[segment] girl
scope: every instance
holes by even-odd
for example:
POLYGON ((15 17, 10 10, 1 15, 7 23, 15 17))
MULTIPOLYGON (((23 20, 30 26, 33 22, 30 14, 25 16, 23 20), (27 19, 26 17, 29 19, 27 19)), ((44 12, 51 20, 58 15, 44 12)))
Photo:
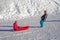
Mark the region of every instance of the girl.
POLYGON ((22 27, 18 26, 17 22, 16 20, 13 24, 13 27, 14 31, 20 31, 29 29, 29 26, 26 26, 22 27))

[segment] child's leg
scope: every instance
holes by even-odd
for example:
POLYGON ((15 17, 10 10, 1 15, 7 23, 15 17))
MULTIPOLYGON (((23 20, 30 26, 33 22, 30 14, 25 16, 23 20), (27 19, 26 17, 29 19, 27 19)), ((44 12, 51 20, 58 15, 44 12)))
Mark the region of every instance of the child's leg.
POLYGON ((41 26, 39 27, 44 27, 44 21, 42 20, 41 19, 40 24, 41 26))

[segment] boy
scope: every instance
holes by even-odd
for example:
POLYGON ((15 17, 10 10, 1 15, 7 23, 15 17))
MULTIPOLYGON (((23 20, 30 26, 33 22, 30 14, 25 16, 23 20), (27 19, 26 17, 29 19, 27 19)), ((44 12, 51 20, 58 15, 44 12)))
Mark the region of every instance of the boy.
POLYGON ((44 27, 44 23, 46 20, 47 16, 47 12, 48 11, 44 10, 44 15, 42 15, 40 23, 41 26, 39 27, 44 27))

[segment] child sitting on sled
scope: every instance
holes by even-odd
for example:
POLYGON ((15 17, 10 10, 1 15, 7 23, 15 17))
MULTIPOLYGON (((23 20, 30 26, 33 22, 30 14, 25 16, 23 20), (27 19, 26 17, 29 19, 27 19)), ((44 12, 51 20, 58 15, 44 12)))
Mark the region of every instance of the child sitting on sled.
POLYGON ((18 25, 17 21, 16 20, 13 24, 13 27, 14 31, 18 31, 27 30, 29 29, 29 26, 26 26, 22 27, 18 25))

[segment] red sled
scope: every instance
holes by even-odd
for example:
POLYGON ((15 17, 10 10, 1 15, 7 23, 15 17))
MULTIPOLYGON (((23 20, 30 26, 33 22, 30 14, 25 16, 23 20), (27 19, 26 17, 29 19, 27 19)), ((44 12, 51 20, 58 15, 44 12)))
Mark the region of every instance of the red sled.
POLYGON ((29 28, 29 26, 26 26, 22 27, 14 28, 14 31, 19 31, 28 30, 29 28))

